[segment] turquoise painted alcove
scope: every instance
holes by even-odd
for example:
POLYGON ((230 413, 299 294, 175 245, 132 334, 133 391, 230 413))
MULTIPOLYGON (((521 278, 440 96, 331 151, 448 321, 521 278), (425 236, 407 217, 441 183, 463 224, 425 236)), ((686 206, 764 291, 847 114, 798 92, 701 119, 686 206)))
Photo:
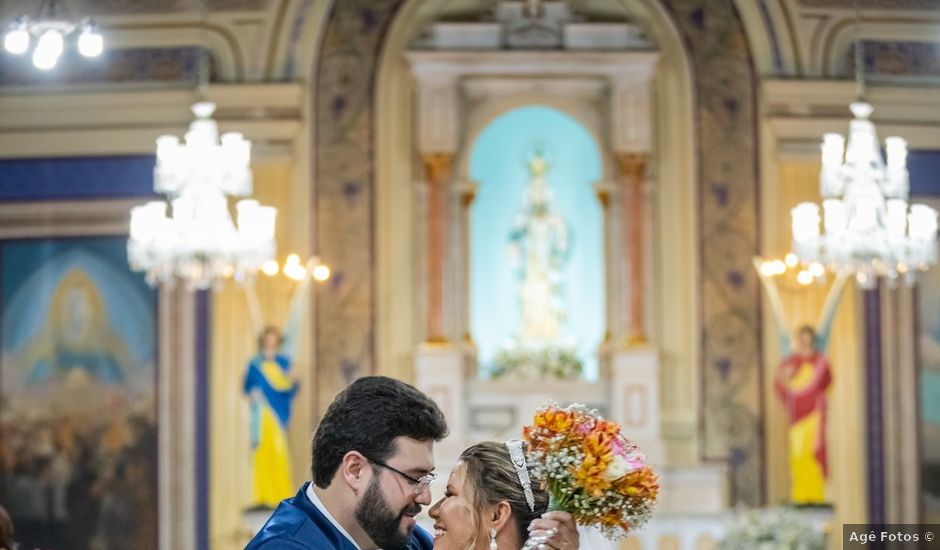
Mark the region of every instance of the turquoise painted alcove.
POLYGON ((493 119, 476 138, 469 157, 469 177, 480 185, 470 213, 470 284, 471 332, 477 347, 481 372, 487 374, 498 349, 517 332, 520 322, 520 305, 517 295, 518 281, 510 264, 507 249, 513 219, 522 206, 524 188, 529 180, 525 153, 537 142, 545 146, 551 167, 546 178, 554 194, 555 210, 567 221, 571 237, 571 249, 563 274, 563 302, 568 313, 560 333, 574 342, 585 367, 585 378, 592 380, 597 378, 597 348, 605 332, 605 298, 603 212, 593 187, 603 174, 601 153, 594 138, 586 128, 570 115, 549 107, 534 105, 508 111, 493 119))

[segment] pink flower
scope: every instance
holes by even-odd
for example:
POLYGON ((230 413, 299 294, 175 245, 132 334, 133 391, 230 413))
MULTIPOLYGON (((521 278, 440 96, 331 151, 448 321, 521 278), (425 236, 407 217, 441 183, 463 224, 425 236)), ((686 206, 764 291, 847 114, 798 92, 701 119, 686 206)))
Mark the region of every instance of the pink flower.
POLYGON ((632 470, 636 470, 641 468, 645 466, 645 457, 641 452, 635 451, 625 457, 627 463, 631 466, 632 470))
POLYGON ((611 449, 614 455, 626 458, 627 453, 626 450, 626 446, 623 441, 618 438, 616 438, 611 441, 611 449))

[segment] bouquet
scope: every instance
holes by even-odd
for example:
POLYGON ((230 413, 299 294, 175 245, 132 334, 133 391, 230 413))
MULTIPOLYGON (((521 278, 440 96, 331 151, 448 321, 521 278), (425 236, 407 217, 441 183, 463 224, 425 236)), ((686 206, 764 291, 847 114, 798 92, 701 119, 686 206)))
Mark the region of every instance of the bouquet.
POLYGON ((549 509, 569 512, 578 524, 597 527, 608 539, 617 540, 645 524, 650 518, 659 490, 658 478, 634 443, 624 436, 619 425, 598 415, 597 411, 576 403, 562 409, 551 403, 537 411, 532 425, 524 428, 524 438, 529 443, 528 455, 534 474, 550 495, 549 509))

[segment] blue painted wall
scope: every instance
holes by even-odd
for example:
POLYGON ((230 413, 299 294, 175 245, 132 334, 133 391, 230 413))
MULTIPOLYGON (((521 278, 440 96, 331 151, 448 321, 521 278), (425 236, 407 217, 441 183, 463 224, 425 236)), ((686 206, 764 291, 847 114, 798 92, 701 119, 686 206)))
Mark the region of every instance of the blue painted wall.
POLYGON ((0 160, 0 201, 23 201, 101 199, 114 198, 153 197, 153 170, 156 159, 153 155, 50 158, 40 158, 0 160))

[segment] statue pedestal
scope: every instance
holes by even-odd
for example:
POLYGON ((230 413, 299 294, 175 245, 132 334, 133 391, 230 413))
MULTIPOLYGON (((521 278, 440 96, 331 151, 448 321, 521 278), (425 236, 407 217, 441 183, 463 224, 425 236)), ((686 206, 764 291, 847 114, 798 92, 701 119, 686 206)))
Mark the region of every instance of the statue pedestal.
POLYGON ((621 423, 625 435, 636 443, 646 456, 649 463, 655 466, 666 464, 665 448, 660 427, 660 387, 659 383, 660 365, 657 349, 650 347, 614 348, 608 352, 610 391, 610 419, 621 423))
POLYGON ((728 509, 728 472, 725 464, 702 464, 702 465, 683 467, 657 467, 656 471, 659 476, 661 489, 657 505, 657 512, 672 514, 689 514, 694 515, 722 513, 728 509))
POLYGON ((532 424, 536 410, 553 401, 562 406, 577 402, 596 408, 607 417, 608 405, 604 398, 603 384, 573 380, 544 379, 540 380, 521 379, 508 376, 496 379, 470 381, 468 396, 468 434, 471 443, 490 440, 499 441, 522 437, 523 426, 532 424))
POLYGON ((421 345, 417 350, 415 367, 416 377, 415 386, 436 402, 445 416, 449 430, 449 436, 435 446, 440 452, 434 453, 440 456, 458 455, 464 448, 467 436, 466 425, 467 398, 466 391, 467 380, 464 354, 460 348, 450 344, 426 344, 421 345))
POLYGON ((255 534, 259 532, 275 510, 261 510, 244 510, 242 513, 242 530, 234 534, 232 538, 238 538, 245 539, 241 544, 246 544, 255 534))

